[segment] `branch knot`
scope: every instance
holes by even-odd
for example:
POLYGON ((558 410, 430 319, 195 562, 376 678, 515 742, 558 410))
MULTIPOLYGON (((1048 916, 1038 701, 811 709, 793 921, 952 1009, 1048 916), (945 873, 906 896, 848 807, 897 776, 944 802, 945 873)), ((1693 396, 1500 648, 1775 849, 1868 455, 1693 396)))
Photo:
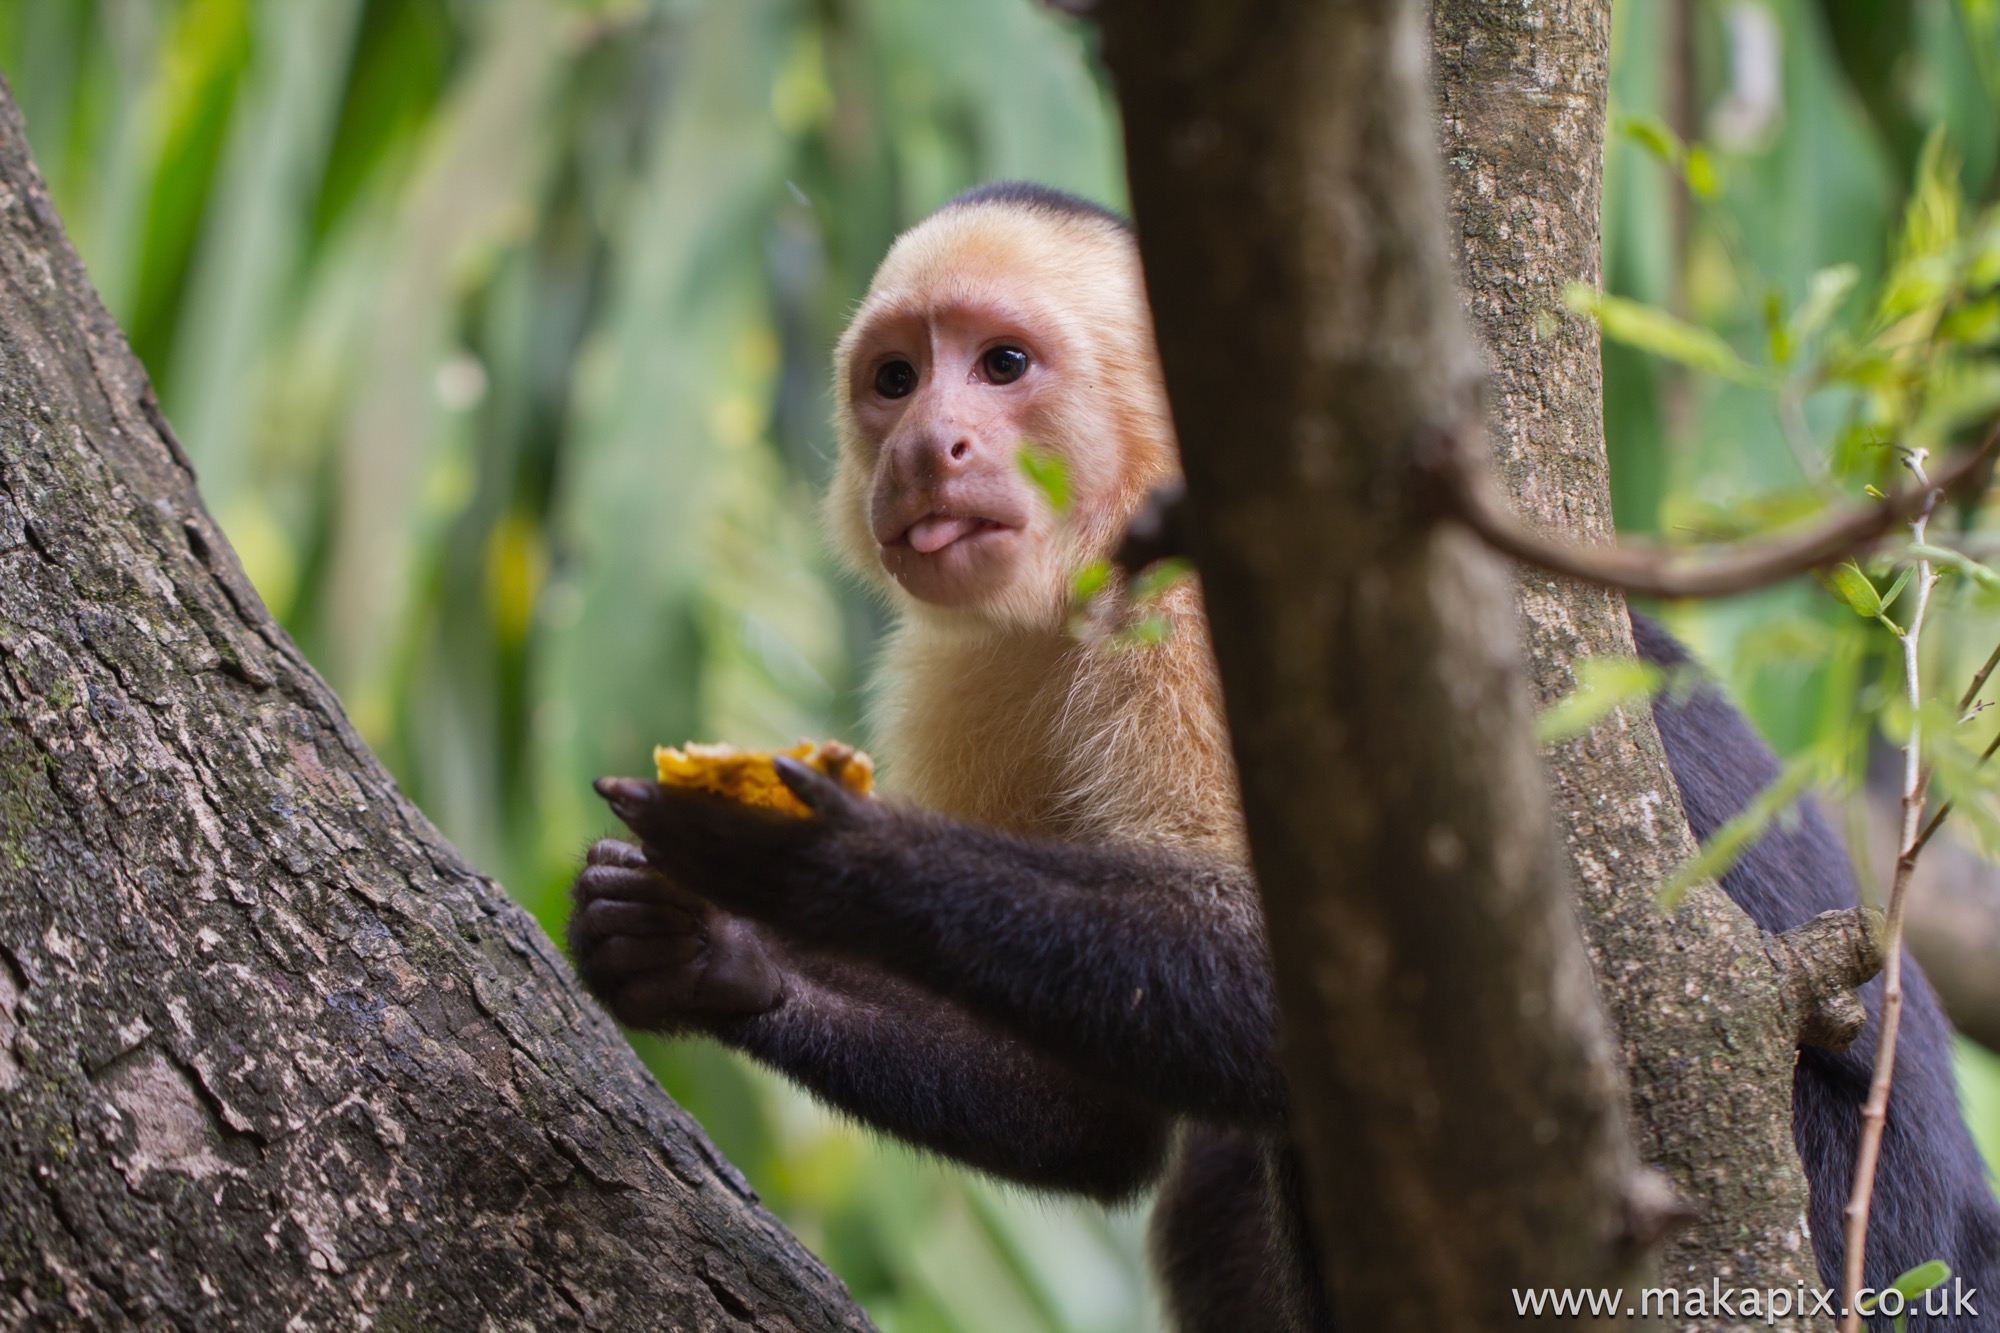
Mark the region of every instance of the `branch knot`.
POLYGON ((1792 929, 1765 939, 1765 952, 1778 971, 1780 1000, 1789 1029, 1800 1044, 1842 1051, 1859 1035, 1868 1017, 1856 990, 1876 975, 1883 966, 1884 915, 1875 907, 1858 907, 1825 912, 1792 929))

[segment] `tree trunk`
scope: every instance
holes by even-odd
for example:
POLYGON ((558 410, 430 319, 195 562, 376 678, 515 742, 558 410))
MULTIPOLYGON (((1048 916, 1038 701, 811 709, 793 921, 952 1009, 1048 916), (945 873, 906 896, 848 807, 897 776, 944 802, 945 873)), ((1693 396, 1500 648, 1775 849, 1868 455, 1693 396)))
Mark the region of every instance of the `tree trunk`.
MULTIPOLYGON (((1545 770, 1597 976, 1621 1044, 1642 1156, 1665 1168, 1698 1215, 1665 1254, 1666 1273, 1712 1275, 1770 1289, 1819 1283, 1810 1245, 1800 1229, 1808 1194, 1790 1131, 1797 1035, 1787 1021, 1760 931, 1712 882, 1697 886, 1671 918, 1658 908, 1657 887, 1696 851, 1649 707, 1629 708, 1550 754, 1545 770)), ((1613 535, 1596 326, 1563 312, 1564 283, 1599 283, 1599 207, 1611 0, 1436 0, 1433 18, 1442 143, 1465 303, 1488 357, 1488 428, 1498 472, 1524 519, 1575 542, 1605 542, 1613 535)), ((1531 682, 1542 707, 1574 687, 1573 663, 1586 656, 1635 654, 1623 597, 1613 592, 1525 570, 1516 583, 1531 682)))
POLYGON ((336 701, 264 609, 196 495, 194 480, 138 365, 82 273, 34 170, 11 97, 0 84, 0 903, 0 1327, 865 1329, 843 1287, 760 1207, 745 1183, 653 1082, 529 916, 467 866, 403 797, 346 722, 336 701))
POLYGON ((1614 1047, 1596 1000, 1529 734, 1529 702, 1505 571, 1464 532, 1426 520, 1416 464, 1420 447, 1477 425, 1477 362, 1463 333, 1451 275, 1420 0, 1187 0, 1106 6, 1106 49, 1124 107, 1132 197, 1188 481, 1190 538, 1208 604, 1285 1016, 1284 1059, 1340 1321, 1353 1329, 1518 1328, 1511 1288, 1623 1286, 1641 1271, 1663 1187, 1642 1172, 1628 1137, 1614 1047))
MULTIPOLYGON (((1471 1327, 1511 1320, 1510 1287, 1615 1281, 1627 1262, 1606 1202, 1628 1185, 1628 1243, 1644 1239, 1651 1191, 1631 1179, 1617 1132, 1598 1121, 1591 1007, 1568 971, 1567 922, 1544 908, 1563 878, 1540 786, 1518 767, 1522 725, 1506 666, 1516 617, 1489 601, 1483 560, 1425 522, 1408 489, 1412 447, 1454 422, 1467 380, 1437 301, 1427 244, 1445 225, 1426 187, 1438 150, 1404 5, 1181 2, 1108 5, 1107 49, 1124 105, 1132 190, 1189 482, 1191 539, 1204 577, 1286 1009, 1287 1055, 1339 1301, 1366 1303, 1361 1326, 1471 1327), (1535 1164, 1532 1144, 1553 1131, 1562 1161, 1535 1164), (1433 1152, 1432 1134, 1455 1139, 1459 1157, 1433 1152)), ((1788 1129, 1796 1034, 1759 931, 1713 884, 1698 887, 1671 918, 1657 907, 1656 886, 1695 850, 1648 709, 1629 709, 1551 755, 1542 767, 1629 1085, 1641 1156, 1664 1167, 1699 1216, 1667 1253, 1667 1271, 1772 1288, 1818 1281, 1801 1222, 1807 1193, 1788 1129)), ((1607 0, 1437 0, 1433 29, 1446 177, 1465 302, 1489 354, 1488 417, 1499 469, 1524 515, 1577 541, 1611 536, 1596 332, 1562 313, 1561 284, 1595 281, 1609 11, 1607 0)), ((1577 657, 1634 651, 1621 597, 1530 575, 1516 580, 1530 685, 1542 705, 1569 689, 1577 657)))

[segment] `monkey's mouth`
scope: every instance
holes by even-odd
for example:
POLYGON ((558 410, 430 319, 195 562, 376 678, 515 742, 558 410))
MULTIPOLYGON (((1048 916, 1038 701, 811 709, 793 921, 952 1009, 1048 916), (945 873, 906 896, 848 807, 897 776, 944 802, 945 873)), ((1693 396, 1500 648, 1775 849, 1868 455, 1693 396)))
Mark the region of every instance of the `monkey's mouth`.
POLYGON ((913 523, 885 547, 904 546, 921 555, 932 555, 969 538, 976 538, 987 534, 1011 532, 1014 527, 998 520, 978 516, 935 513, 926 515, 913 523))
POLYGON ((1018 557, 1022 525, 975 514, 932 511, 917 518, 880 545, 880 556, 884 569, 903 589, 918 600, 942 606, 961 606, 975 602, 1004 584, 1018 557))

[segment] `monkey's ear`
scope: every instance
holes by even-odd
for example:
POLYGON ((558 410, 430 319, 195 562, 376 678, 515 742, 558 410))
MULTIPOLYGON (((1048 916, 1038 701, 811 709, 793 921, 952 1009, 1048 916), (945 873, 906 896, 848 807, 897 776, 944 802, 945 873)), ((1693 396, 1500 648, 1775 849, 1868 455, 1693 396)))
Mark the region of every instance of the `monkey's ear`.
POLYGON ((788 789, 817 816, 832 821, 850 819, 859 815, 862 800, 837 780, 798 760, 786 755, 773 755, 773 763, 780 778, 788 789))

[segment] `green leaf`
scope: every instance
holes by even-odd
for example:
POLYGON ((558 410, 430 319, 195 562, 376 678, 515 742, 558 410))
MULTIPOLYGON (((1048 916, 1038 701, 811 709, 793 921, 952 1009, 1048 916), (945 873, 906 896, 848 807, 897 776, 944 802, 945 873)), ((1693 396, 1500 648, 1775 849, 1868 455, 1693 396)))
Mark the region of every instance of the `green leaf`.
POLYGON ((1766 331, 1768 352, 1773 363, 1782 366, 1789 362, 1793 349, 1788 327, 1784 319, 1780 294, 1774 289, 1766 292, 1762 305, 1763 320, 1766 331))
POLYGON ((1967 282, 1974 291, 1982 291, 2000 284, 2000 206, 1989 212, 1987 220, 1979 236, 1972 246, 1967 267, 1967 282))
POLYGON ((1894 604, 1914 573, 1914 566, 1905 565, 1887 590, 1881 594, 1881 602, 1884 612, 1894 604))
POLYGON ((1793 342, 1802 342, 1816 332, 1839 308, 1859 279, 1859 270, 1854 264, 1842 264, 1818 270, 1810 280, 1806 297, 1792 314, 1787 327, 1793 342))
POLYGON ((1926 560, 1939 567, 1957 572, 1977 584, 1983 591, 2000 593, 2000 572, 1955 550, 1928 544, 1912 544, 1901 553, 1909 559, 1926 560))
POLYGON ((1890 1283, 1890 1289, 1898 1292, 1908 1301, 1916 1298, 1946 1282, 1950 1278, 1952 1270, 1944 1261, 1935 1259, 1905 1271, 1890 1283))
POLYGON ((1692 144, 1688 148, 1682 170, 1684 178, 1691 192, 1700 199, 1711 201, 1720 197, 1723 189, 1723 179, 1720 165, 1711 153, 1701 144, 1692 144))
POLYGON ((1990 296, 1983 299, 1954 307, 1948 311, 1938 327, 1938 334, 1941 339, 1963 346, 1985 348, 2000 345, 2000 296, 1990 296))
POLYGON ((1618 130, 1644 147, 1665 163, 1678 167, 1684 158, 1686 150, 1680 138, 1662 118, 1650 115, 1634 115, 1620 118, 1618 130))
POLYGON ((1665 684, 1665 673, 1654 665, 1630 658, 1587 658, 1576 665, 1576 686, 1544 710, 1535 722, 1534 734, 1537 745, 1550 745, 1585 734, 1603 718, 1624 705, 1649 701, 1665 684))
POLYGON ((1794 345, 1788 330, 1781 324, 1772 324, 1767 331, 1767 346, 1773 365, 1784 366, 1790 363, 1794 349, 1794 345))
POLYGON ((1077 572, 1072 581, 1072 599, 1079 603, 1087 602, 1103 589, 1110 580, 1112 567, 1108 560, 1098 559, 1087 564, 1077 572))
POLYGON ((1832 567, 1825 572, 1825 582, 1831 592, 1860 617, 1873 618, 1882 614, 1886 602, 1864 572, 1851 560, 1832 567))
MULTIPOLYGON (((1897 377, 1897 363, 1884 349, 1872 343, 1862 346, 1856 346, 1844 339, 1838 339, 1839 345, 1831 349, 1825 359, 1823 374, 1830 380, 1863 389, 1879 389, 1895 381, 1897 377)), ((1876 443, 1883 431, 1879 421, 1857 428, 1867 443, 1876 443)), ((1856 434, 1856 429, 1850 429, 1847 434, 1856 434)))
POLYGON ((1909 445, 1929 449, 1935 454, 1963 427, 1987 421, 2000 413, 2000 364, 1985 363, 1940 368, 1933 372, 1921 409, 1904 438, 1909 445))
POLYGON ((1952 289, 1956 276, 1950 260, 1937 256, 1923 255, 1898 263, 1884 281, 1877 306, 1877 318, 1880 323, 1887 324, 1942 305, 1952 289))
POLYGON ((1682 321, 1660 309, 1624 298, 1601 293, 1583 283, 1571 283, 1565 288, 1563 301, 1571 310, 1596 318, 1606 336, 1663 358, 1752 387, 1769 387, 1770 377, 1743 360, 1726 341, 1712 331, 1682 321))
POLYGON ((1703 200, 1715 200, 1721 196, 1723 185, 1721 166, 1712 153, 1701 143, 1685 143, 1664 120, 1652 115, 1632 115, 1619 120, 1619 130, 1677 172, 1693 195, 1703 200))
POLYGON ((1154 562, 1134 578, 1131 594, 1136 602, 1143 604, 1154 601, 1172 586, 1193 573, 1192 562, 1179 558, 1167 558, 1154 562))
POLYGON ((1130 647, 1149 647, 1163 644, 1172 636, 1173 630, 1172 622, 1166 615, 1155 612, 1147 615, 1118 637, 1122 645, 1130 647))
POLYGON ((1054 511, 1059 514, 1067 514, 1072 498, 1067 464, 1062 457, 1029 441, 1023 441, 1017 455, 1017 463, 1024 476, 1039 489, 1054 511))
POLYGON ((1947 147, 1945 123, 1934 124, 1922 148, 1913 189, 1905 210, 1898 257, 1944 256, 1956 246, 1960 235, 1961 194, 1958 183, 1959 163, 1947 147))
POLYGON ((1892 1282, 1888 1289, 1898 1292, 1904 1299, 1905 1312, 1895 1317, 1895 1329, 1900 1333, 1907 1327, 1907 1309, 1917 1298, 1948 1280, 1951 1274, 1949 1266, 1941 1260, 1932 1260, 1905 1271, 1892 1282))
POLYGON ((1657 896, 1663 911, 1674 912, 1690 886, 1702 881, 1722 876, 1763 836, 1774 819, 1791 806, 1827 766, 1819 754, 1809 753, 1792 762, 1741 811, 1716 830, 1695 856, 1685 863, 1662 884, 1657 896))

